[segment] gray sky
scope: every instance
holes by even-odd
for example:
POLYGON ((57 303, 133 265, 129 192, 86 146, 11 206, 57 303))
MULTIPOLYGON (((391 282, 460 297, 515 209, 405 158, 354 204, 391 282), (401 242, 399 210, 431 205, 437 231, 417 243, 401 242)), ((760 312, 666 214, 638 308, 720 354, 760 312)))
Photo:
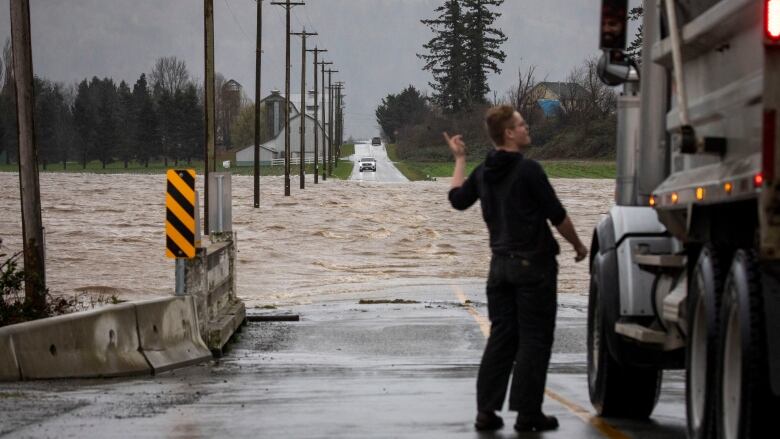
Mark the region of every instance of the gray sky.
MULTIPOLYGON (((203 78, 203 2, 196 0, 31 0, 31 16, 34 69, 36 74, 69 84, 94 75, 134 82, 142 72, 149 72, 156 58, 173 55, 185 60, 193 77, 203 78)), ((309 39, 309 49, 316 45, 329 51, 325 56, 341 72, 333 77, 346 82, 346 136, 368 137, 379 133, 373 112, 385 95, 398 92, 410 84, 429 92, 430 73, 421 70, 422 63, 416 56, 432 35, 419 19, 433 17, 433 11, 444 0, 308 0, 306 5, 293 8, 292 31, 316 31, 320 35, 309 39)), ((597 53, 598 0, 506 0, 498 25, 509 38, 503 48, 507 55, 502 74, 490 76, 490 87, 503 96, 516 81, 518 67, 537 66, 537 79, 563 80, 571 69, 597 53)), ((215 14, 216 70, 241 83, 247 96, 254 97, 255 35, 256 2, 252 0, 214 0, 215 14)), ((284 8, 263 2, 263 96, 272 88, 284 89, 284 8)), ((293 93, 300 91, 300 37, 291 39, 293 93)), ((0 0, 0 42, 9 37, 9 0, 0 0)), ((307 64, 307 88, 313 88, 310 55, 307 64)))

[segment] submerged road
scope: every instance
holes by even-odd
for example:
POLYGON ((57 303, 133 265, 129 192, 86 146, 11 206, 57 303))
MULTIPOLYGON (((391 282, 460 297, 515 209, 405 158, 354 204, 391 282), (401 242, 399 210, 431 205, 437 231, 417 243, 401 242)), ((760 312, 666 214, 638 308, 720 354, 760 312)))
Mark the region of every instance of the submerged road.
MULTIPOLYGON (((441 279, 414 279, 376 290, 322 298, 318 302, 269 310, 253 309, 249 313, 300 314, 301 322, 248 323, 223 359, 154 377, 0 384, 0 437, 150 437, 375 438, 441 438, 518 437, 512 429, 512 413, 503 412, 507 427, 494 435, 479 435, 472 427, 475 410, 475 379, 487 328, 483 281, 449 283, 441 279)), ((562 427, 556 431, 519 437, 567 438, 684 438, 684 375, 667 372, 658 407, 649 423, 596 419, 588 402, 585 364, 586 295, 561 293, 554 350, 544 411, 558 416, 562 427)))
POLYGON ((355 154, 351 157, 352 161, 356 163, 363 157, 371 157, 375 158, 377 163, 376 172, 366 171, 368 172, 359 172, 359 166, 355 165, 349 180, 393 183, 400 182, 407 182, 408 180, 394 165, 387 155, 385 143, 375 146, 368 143, 355 143, 355 154))

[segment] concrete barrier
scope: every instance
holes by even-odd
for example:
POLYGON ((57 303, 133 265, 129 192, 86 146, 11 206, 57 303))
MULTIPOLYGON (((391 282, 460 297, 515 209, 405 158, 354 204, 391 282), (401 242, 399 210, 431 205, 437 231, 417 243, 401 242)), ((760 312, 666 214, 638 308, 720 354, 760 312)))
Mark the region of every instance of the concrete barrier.
POLYGON ((200 336, 194 298, 189 296, 156 299, 135 303, 141 350, 155 373, 198 363, 213 357, 200 336))
POLYGON ((18 363, 16 356, 12 338, 10 332, 5 328, 0 328, 0 381, 18 381, 21 377, 18 363))
POLYGON ((185 279, 184 294, 194 296, 199 319, 200 333, 209 348, 218 357, 231 337, 245 321, 246 313, 244 303, 236 297, 236 266, 235 262, 236 248, 236 238, 233 232, 208 235, 211 242, 205 247, 197 248, 196 257, 186 261, 184 279, 185 279))
POLYGON ((6 328, 10 334, 23 379, 111 377, 153 372, 151 367, 141 352, 136 321, 136 309, 134 304, 127 303, 84 312, 61 316, 10 326, 6 328))

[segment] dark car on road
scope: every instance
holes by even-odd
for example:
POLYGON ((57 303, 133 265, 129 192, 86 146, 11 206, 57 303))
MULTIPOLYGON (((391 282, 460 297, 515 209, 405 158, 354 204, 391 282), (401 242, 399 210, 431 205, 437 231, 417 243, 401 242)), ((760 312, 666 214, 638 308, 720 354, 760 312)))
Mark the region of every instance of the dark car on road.
POLYGON ((371 142, 372 146, 380 146, 381 144, 381 138, 379 137, 374 137, 371 142))

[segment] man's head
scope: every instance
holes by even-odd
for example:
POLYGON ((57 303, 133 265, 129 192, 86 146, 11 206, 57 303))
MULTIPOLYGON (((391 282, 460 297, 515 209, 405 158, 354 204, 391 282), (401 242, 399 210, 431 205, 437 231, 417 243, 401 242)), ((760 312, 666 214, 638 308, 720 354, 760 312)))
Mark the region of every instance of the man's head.
POLYGON ((516 149, 520 149, 530 144, 531 140, 528 130, 528 126, 520 114, 510 105, 502 105, 490 108, 487 112, 485 122, 489 136, 496 146, 516 149))
POLYGON ((615 1, 604 1, 602 8, 602 17, 601 40, 600 45, 602 49, 625 49, 625 41, 626 37, 625 32, 626 13, 625 2, 615 1))

